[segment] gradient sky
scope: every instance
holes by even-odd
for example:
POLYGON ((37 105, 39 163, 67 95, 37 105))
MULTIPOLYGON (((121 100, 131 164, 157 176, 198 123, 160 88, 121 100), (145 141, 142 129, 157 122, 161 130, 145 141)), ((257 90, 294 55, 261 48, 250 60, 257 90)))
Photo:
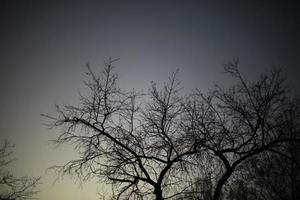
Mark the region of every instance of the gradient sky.
MULTIPOLYGON (((14 156, 19 158, 12 167, 16 174, 43 175, 47 167, 64 162, 76 156, 70 147, 55 149, 46 143, 60 130, 49 130, 42 124, 48 121, 40 117, 41 113, 54 113, 54 103, 62 104, 76 101, 78 90, 83 90, 82 83, 84 79, 85 64, 89 62, 94 69, 101 69, 105 58, 110 56, 121 59, 116 63, 122 85, 127 88, 147 89, 151 80, 162 81, 173 71, 180 69, 179 77, 186 89, 197 87, 206 90, 215 83, 226 84, 228 79, 222 73, 222 65, 238 56, 241 62, 241 71, 247 78, 251 79, 272 66, 284 67, 293 93, 299 95, 300 49, 300 7, 286 1, 174 1, 47 1, 0 0, 0 85, 1 92, 0 105, 0 139, 6 138, 16 145, 14 156)), ((103 187, 91 182, 80 189, 78 185, 67 178, 52 185, 54 173, 48 171, 44 176, 40 194, 36 195, 42 200, 72 200, 91 200, 97 198, 96 191, 103 187)))

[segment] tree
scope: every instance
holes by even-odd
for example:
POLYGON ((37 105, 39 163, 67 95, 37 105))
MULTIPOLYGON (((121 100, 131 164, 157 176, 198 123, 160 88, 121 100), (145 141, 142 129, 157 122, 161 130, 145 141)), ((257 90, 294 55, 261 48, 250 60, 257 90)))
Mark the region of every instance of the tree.
POLYGON ((13 160, 9 159, 10 154, 12 153, 8 150, 13 146, 7 142, 5 141, 1 147, 0 150, 0 188, 1 186, 0 193, 0 200, 22 200, 33 199, 34 195, 39 191, 35 188, 39 184, 40 178, 40 177, 35 178, 31 178, 26 176, 20 177, 15 177, 11 172, 6 169, 7 167, 13 160))
POLYGON ((243 166, 239 171, 235 173, 230 182, 230 187, 228 187, 228 199, 235 200, 243 199, 248 200, 294 200, 299 199, 300 195, 298 188, 297 188, 300 182, 300 173, 299 156, 296 160, 292 155, 299 154, 299 150, 296 152, 294 148, 290 148, 290 145, 288 145, 285 154, 291 156, 289 157, 276 154, 265 152, 260 155, 247 160, 242 166, 243 166))
MULTIPOLYGON (((300 198, 300 193, 297 187, 300 183, 300 161, 299 146, 296 142, 292 142, 282 146, 276 150, 284 154, 284 156, 267 152, 248 160, 244 165, 243 170, 242 169, 244 175, 242 181, 240 178, 240 182, 245 186, 252 190, 251 192, 247 191, 242 193, 247 196, 254 196, 250 199, 264 200, 266 199, 279 200, 295 200, 300 198)), ((291 116, 290 123, 296 122, 299 117, 300 112, 295 112, 295 110, 299 110, 299 105, 295 106, 293 110, 292 108, 292 113, 287 114, 291 116)), ((237 196, 237 198, 229 198, 232 199, 242 199, 238 197, 241 195, 236 195, 236 191, 231 190, 233 195, 237 196)), ((299 132, 295 131, 290 132, 297 134, 299 136, 299 132)), ((297 127, 292 124, 288 127, 297 127)), ((297 135, 293 136, 297 139, 297 135)))
MULTIPOLYGON (((238 62, 231 62, 225 66, 225 71, 239 82, 227 90, 217 85, 215 90, 205 95, 198 90, 187 95, 182 95, 180 83, 176 77, 177 72, 173 73, 160 90, 153 81, 147 94, 140 94, 134 91, 125 91, 118 86, 118 75, 114 73, 112 64, 115 60, 109 59, 102 73, 97 74, 87 65, 89 81, 84 82, 88 89, 84 95, 80 94, 79 105, 56 106, 58 116, 45 115, 53 120, 52 127, 59 127, 63 130, 53 142, 57 144, 74 144, 80 158, 68 161, 65 165, 53 167, 62 175, 67 174, 75 175, 84 180, 93 177, 97 177, 113 186, 113 199, 154 199, 161 200, 188 196, 195 197, 191 192, 199 192, 200 195, 218 200, 222 197, 226 198, 226 194, 222 195, 222 188, 229 184, 229 178, 235 176, 245 162, 266 152, 283 156, 281 146, 300 139, 292 137, 292 133, 300 129, 287 129, 291 118, 287 115, 291 109, 293 102, 288 96, 287 88, 279 70, 272 70, 268 73, 262 74, 259 80, 255 82, 246 81, 241 75, 238 69, 238 62), (189 177, 195 173, 200 174, 204 179, 210 173, 211 187, 208 191, 191 190, 194 184, 189 177)), ((293 126, 299 125, 298 121, 293 126)))
POLYGON ((190 116, 187 120, 187 127, 192 127, 188 133, 190 138, 197 143, 197 149, 206 149, 206 154, 212 157, 221 167, 220 171, 215 175, 216 183, 213 196, 213 200, 219 200, 221 195, 222 189, 228 182, 229 178, 242 167, 247 160, 258 157, 265 153, 269 153, 287 157, 283 148, 289 143, 293 143, 300 140, 294 137, 295 133, 299 131, 299 117, 293 118, 299 110, 295 109, 294 102, 289 96, 287 86, 280 70, 274 69, 267 73, 261 75, 257 81, 251 82, 244 79, 238 68, 238 60, 225 65, 225 72, 238 81, 235 85, 226 89, 217 85, 216 88, 207 95, 202 94, 199 90, 196 91, 193 98, 188 105, 190 116))
POLYGON ((117 199, 147 199, 147 198, 160 200, 174 197, 185 190, 184 182, 186 169, 193 161, 190 156, 195 154, 194 142, 184 141, 184 133, 180 123, 185 111, 183 105, 184 98, 179 95, 180 89, 180 84, 176 77, 176 72, 169 77, 168 81, 161 90, 153 82, 148 94, 142 95, 132 91, 128 92, 121 89, 117 86, 118 75, 114 73, 112 64, 115 60, 109 59, 102 73, 98 74, 94 73, 89 66, 87 74, 90 79, 84 83, 88 89, 87 95, 80 95, 80 102, 78 106, 67 105, 62 108, 57 105, 58 117, 46 116, 54 120, 53 126, 63 127, 63 131, 54 142, 58 144, 73 143, 81 158, 70 161, 63 166, 55 166, 60 174, 75 174, 83 180, 93 177, 97 177, 113 186, 113 196, 117 199))

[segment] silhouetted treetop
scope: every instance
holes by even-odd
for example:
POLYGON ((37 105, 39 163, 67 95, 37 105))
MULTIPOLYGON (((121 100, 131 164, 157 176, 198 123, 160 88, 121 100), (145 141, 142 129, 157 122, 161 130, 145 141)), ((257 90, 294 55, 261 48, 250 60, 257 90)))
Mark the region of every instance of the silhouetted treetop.
POLYGON ((290 157, 286 150, 287 144, 299 141, 299 110, 289 93, 281 70, 273 69, 263 74, 255 81, 247 81, 241 74, 238 67, 238 61, 229 62, 224 68, 226 73, 237 81, 233 86, 226 88, 218 85, 212 90, 206 94, 197 89, 188 94, 183 94, 181 84, 177 77, 178 70, 171 75, 161 88, 153 81, 147 94, 123 90, 118 83, 119 76, 115 73, 112 65, 115 60, 108 59, 102 72, 97 74, 88 66, 86 75, 90 78, 84 83, 88 90, 79 96, 79 105, 56 106, 58 116, 46 116, 53 120, 53 126, 62 128, 63 132, 53 141, 57 144, 74 144, 80 158, 68 161, 65 165, 53 167, 62 175, 67 174, 75 175, 84 180, 97 177, 113 186, 112 199, 155 199, 159 200, 168 199, 193 198, 203 197, 216 200, 229 198, 233 193, 226 192, 237 175, 241 173, 243 168, 252 158, 257 160, 267 154, 290 157), (197 180, 207 180, 210 186, 203 191, 199 191, 194 186, 197 180))

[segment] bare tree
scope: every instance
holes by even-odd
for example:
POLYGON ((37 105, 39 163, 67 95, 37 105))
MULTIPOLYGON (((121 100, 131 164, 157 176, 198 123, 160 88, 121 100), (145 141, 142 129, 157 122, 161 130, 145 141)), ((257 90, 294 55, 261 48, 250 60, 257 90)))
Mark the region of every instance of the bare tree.
POLYGON ((299 141, 299 139, 293 136, 295 132, 299 132, 299 117, 294 119, 292 114, 299 111, 294 110, 293 101, 288 95, 288 89, 285 84, 285 80, 282 76, 281 71, 273 69, 268 73, 262 74, 257 81, 253 82, 245 80, 238 69, 238 60, 225 65, 225 72, 238 81, 235 85, 226 89, 217 85, 216 88, 207 95, 202 94, 199 90, 196 91, 186 108, 189 112, 189 118, 187 118, 186 126, 192 129, 186 134, 196 142, 198 149, 207 149, 206 154, 214 159, 221 168, 215 174, 215 187, 213 196, 213 200, 219 200, 221 195, 222 189, 232 175, 242 167, 242 164, 249 159, 260 155, 266 152, 287 157, 283 148, 288 143, 299 141), (291 123, 293 123, 293 129, 291 129, 291 123))
MULTIPOLYGON (((181 95, 181 86, 174 72, 160 90, 153 82, 147 94, 142 95, 134 91, 124 91, 118 85, 118 75, 114 73, 112 64, 115 60, 109 59, 102 73, 96 74, 87 65, 89 80, 85 82, 88 90, 81 94, 79 105, 56 106, 58 115, 54 117, 45 115, 53 120, 52 127, 61 127, 62 131, 53 142, 57 144, 73 144, 79 154, 79 158, 68 162, 64 165, 54 167, 61 175, 68 174, 75 175, 84 180, 94 177, 98 178, 113 186, 113 199, 155 199, 159 200, 186 197, 194 198, 196 192, 208 199, 219 200, 222 195, 222 189, 228 182, 229 178, 236 174, 247 160, 254 158, 266 152, 283 156, 287 156, 282 148, 288 143, 298 141, 299 138, 292 137, 292 133, 300 129, 289 129, 292 119, 290 113, 297 112, 292 109, 293 101, 289 98, 287 88, 279 70, 271 70, 270 73, 262 74, 258 81, 254 82, 246 81, 241 75, 238 69, 238 62, 232 62, 225 66, 225 71, 239 82, 228 90, 218 86, 206 96, 198 90, 188 95, 181 95), (205 178, 210 173, 211 186, 205 191, 193 190, 190 175, 197 174, 205 178)), ((296 119, 292 127, 298 127, 299 123, 296 119)))
POLYGON ((15 177, 7 168, 9 164, 13 161, 15 160, 11 159, 8 158, 12 154, 11 153, 9 149, 13 146, 9 144, 9 143, 5 141, 1 147, 0 150, 0 200, 23 200, 34 199, 34 195, 39 191, 35 188, 39 183, 40 179, 39 177, 35 178, 31 178, 26 176, 20 177, 15 177))
MULTIPOLYGON (((295 142, 291 142, 275 150, 281 152, 284 156, 272 153, 273 152, 266 152, 260 155, 250 159, 246 161, 242 170, 244 175, 240 181, 242 183, 250 189, 251 187, 252 191, 250 195, 249 192, 242 192, 246 195, 256 197, 251 199, 264 200, 268 199, 277 200, 295 200, 300 198, 300 193, 298 189, 300 182, 300 162, 299 145, 295 142)), ((299 113, 294 111, 300 108, 294 107, 293 112, 291 116, 290 122, 297 121, 294 119, 299 119, 299 113), (295 116, 296 112, 298 115, 295 116)), ((299 132, 294 132, 294 133, 299 135, 299 132)), ((236 199, 240 199, 238 194, 236 199)), ((293 136, 297 139, 297 135, 293 136)), ((232 190, 234 195, 236 192, 232 190)), ((292 125, 291 128, 296 126, 292 125)))
POLYGON ((298 188, 300 182, 299 145, 296 149, 293 143, 287 145, 285 150, 279 150, 290 157, 288 157, 268 152, 261 153, 259 156, 252 157, 243 163, 238 172, 235 173, 225 188, 225 193, 228 193, 228 199, 237 200, 241 199, 250 200, 294 200, 299 199, 300 195, 298 188), (298 158, 293 156, 298 154, 298 158), (298 149, 298 151, 294 151, 298 149))
POLYGON ((176 73, 172 74, 161 90, 153 82, 148 93, 144 95, 139 94, 133 91, 124 91, 117 86, 118 75, 114 73, 112 64, 114 60, 110 59, 105 64, 105 70, 99 74, 94 73, 88 65, 88 73, 89 79, 85 84, 88 89, 84 95, 80 95, 80 102, 78 106, 67 105, 63 107, 56 106, 58 117, 48 117, 54 120, 53 126, 63 127, 63 131, 54 142, 58 144, 72 143, 81 157, 70 161, 63 166, 55 166, 60 174, 74 174, 84 180, 93 177, 97 177, 113 186, 113 196, 117 199, 155 199, 159 200, 171 198, 186 190, 188 184, 184 184, 186 169, 194 160, 190 157, 197 152, 193 141, 184 141, 184 131, 181 125, 181 121, 185 112, 183 105, 184 99, 180 94, 180 83, 176 78, 176 73))

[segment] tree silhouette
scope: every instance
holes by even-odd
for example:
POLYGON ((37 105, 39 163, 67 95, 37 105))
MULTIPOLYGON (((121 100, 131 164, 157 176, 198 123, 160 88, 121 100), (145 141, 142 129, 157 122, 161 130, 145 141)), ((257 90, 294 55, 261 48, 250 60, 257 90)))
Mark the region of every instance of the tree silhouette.
POLYGON ((238 60, 225 65, 225 72, 238 81, 235 85, 226 89, 217 85, 215 89, 207 95, 203 95, 200 91, 195 92, 193 100, 189 104, 190 116, 189 120, 192 128, 189 134, 198 145, 198 149, 207 149, 206 154, 214 158, 221 167, 219 174, 215 176, 216 178, 216 184, 213 196, 213 200, 219 200, 221 195, 222 189, 232 175, 242 167, 244 162, 252 158, 258 157, 267 152, 273 154, 288 157, 283 149, 288 143, 293 143, 299 140, 299 134, 297 138, 295 133, 299 133, 299 111, 295 107, 295 102, 289 96, 287 86, 280 70, 273 69, 268 73, 262 74, 258 80, 253 82, 246 81, 240 73, 238 69, 238 60))
MULTIPOLYGON (((233 188, 229 191, 231 192, 230 199, 254 199, 261 200, 265 199, 280 200, 295 200, 300 198, 300 193, 298 189, 300 182, 300 161, 299 146, 296 142, 292 142, 282 146, 275 150, 285 154, 284 156, 267 152, 253 158, 244 163, 244 167, 241 171, 242 176, 236 177, 239 183, 239 188, 243 187, 245 190, 235 190, 235 185, 231 186, 233 188), (241 194, 247 197, 248 198, 241 198, 241 194)), ((299 112, 298 113, 293 110, 292 119, 289 120, 290 122, 297 121, 293 119, 299 119, 299 112), (296 113, 298 116, 295 116, 296 113)), ((295 134, 299 134, 299 132, 294 132, 295 134)), ((300 109, 295 107, 294 109, 300 109)))
POLYGON ((35 178, 31 178, 26 176, 20 177, 15 177, 7 168, 10 163, 15 160, 9 159, 9 157, 11 154, 10 150, 8 150, 14 146, 10 145, 6 140, 1 147, 0 150, 0 200, 23 200, 34 199, 34 195, 39 191, 35 188, 39 184, 40 178, 40 177, 35 178))
POLYGON ((238 62, 231 62, 225 66, 225 71, 239 82, 228 90, 217 85, 215 90, 205 95, 198 90, 187 95, 182 95, 180 83, 176 77, 177 72, 173 73, 161 89, 153 82, 147 94, 140 94, 134 91, 125 91, 118 86, 118 75, 114 73, 112 64, 115 60, 109 59, 106 63, 102 73, 96 74, 87 65, 89 81, 84 82, 88 89, 84 95, 80 94, 79 105, 66 105, 62 107, 56 105, 58 115, 56 117, 45 115, 53 120, 52 127, 62 127, 63 132, 53 141, 57 144, 73 144, 80 157, 61 166, 53 166, 61 175, 68 174, 75 175, 84 180, 97 177, 113 186, 113 199, 155 199, 159 200, 177 198, 197 192, 207 199, 211 197, 216 200, 227 195, 222 195, 222 189, 245 162, 265 152, 281 155, 280 146, 300 140, 292 136, 292 132, 298 131, 299 120, 294 124, 295 128, 291 131, 286 128, 290 125, 289 111, 296 112, 291 110, 293 102, 288 96, 287 88, 279 70, 271 70, 270 73, 262 74, 259 80, 255 82, 248 82, 241 75, 238 69, 238 62), (211 185, 209 190, 203 191, 192 190, 190 175, 199 170, 206 176, 211 173, 210 181, 211 185))
POLYGON ((68 105, 61 108, 57 106, 58 117, 49 117, 54 120, 54 126, 61 126, 65 129, 54 142, 58 144, 70 143, 75 144, 80 155, 79 159, 70 161, 65 166, 55 167, 62 174, 68 173, 75 174, 84 179, 96 176, 113 185, 115 198, 147 198, 153 199, 153 193, 157 200, 169 198, 181 192, 182 183, 185 178, 183 174, 187 165, 194 161, 189 158, 198 151, 194 148, 194 143, 182 139, 184 134, 181 124, 181 119, 185 113, 183 105, 184 98, 179 95, 180 85, 176 77, 176 73, 172 74, 167 83, 160 90, 153 82, 148 94, 142 95, 133 91, 129 92, 124 91, 117 86, 118 75, 114 73, 112 63, 115 61, 110 59, 105 65, 105 69, 100 75, 96 75, 88 65, 87 75, 91 78, 85 84, 89 90, 88 95, 80 95, 80 103, 77 107, 68 105))

